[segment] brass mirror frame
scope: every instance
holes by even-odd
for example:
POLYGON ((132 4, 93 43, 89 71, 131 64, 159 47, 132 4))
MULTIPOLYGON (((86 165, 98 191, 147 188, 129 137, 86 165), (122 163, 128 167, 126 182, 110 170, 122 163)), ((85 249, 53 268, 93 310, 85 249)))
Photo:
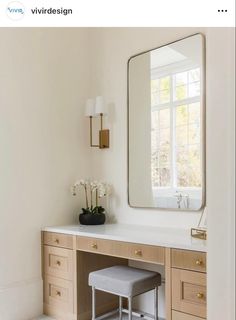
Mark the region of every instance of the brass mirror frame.
POLYGON ((201 212, 206 205, 206 44, 205 35, 201 33, 196 33, 191 35, 187 36, 166 44, 150 49, 134 55, 129 58, 127 64, 127 185, 128 205, 132 208, 157 210, 187 212, 201 212), (196 210, 187 209, 181 208, 182 209, 175 208, 155 207, 135 206, 130 203, 129 178, 130 165, 129 152, 129 147, 130 143, 129 140, 130 132, 129 128, 130 114, 129 91, 129 82, 130 78, 129 71, 129 64, 132 59, 143 54, 150 52, 186 39, 200 34, 202 43, 202 61, 201 84, 201 112, 202 116, 200 120, 202 130, 201 137, 201 148, 202 178, 202 189, 201 193, 202 197, 202 203, 200 208, 196 210))

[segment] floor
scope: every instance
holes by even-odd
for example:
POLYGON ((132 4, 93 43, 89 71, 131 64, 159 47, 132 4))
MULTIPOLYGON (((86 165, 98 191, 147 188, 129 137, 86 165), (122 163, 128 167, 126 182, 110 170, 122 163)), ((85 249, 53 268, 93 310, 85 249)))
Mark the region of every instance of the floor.
MULTIPOLYGON (((41 316, 35 319, 32 320, 53 320, 55 319, 47 316, 41 316)), ((119 319, 118 316, 114 315, 113 316, 105 318, 103 319, 106 320, 117 320, 119 319)), ((126 314, 124 314, 122 318, 124 318, 121 320, 127 320, 128 318, 126 314)), ((133 316, 133 320, 141 319, 139 318, 141 317, 137 317, 133 316)))
POLYGON ((35 319, 31 319, 34 320, 55 320, 53 318, 46 316, 43 315, 35 319))
POLYGON ((43 315, 35 319, 31 319, 34 320, 55 320, 53 318, 46 316, 43 315))

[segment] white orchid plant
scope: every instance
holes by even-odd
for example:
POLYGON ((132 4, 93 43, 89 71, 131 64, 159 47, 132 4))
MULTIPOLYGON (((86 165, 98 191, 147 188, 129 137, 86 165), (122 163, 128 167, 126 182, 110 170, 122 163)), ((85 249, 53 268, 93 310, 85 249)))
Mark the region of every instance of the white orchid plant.
POLYGON ((72 195, 75 196, 78 194, 80 188, 84 189, 85 197, 86 208, 82 208, 83 214, 89 213, 96 214, 102 214, 106 211, 105 210, 102 206, 99 205, 99 199, 100 199, 107 196, 111 194, 111 186, 108 184, 104 182, 100 182, 95 180, 93 181, 82 179, 78 181, 71 187, 72 195))

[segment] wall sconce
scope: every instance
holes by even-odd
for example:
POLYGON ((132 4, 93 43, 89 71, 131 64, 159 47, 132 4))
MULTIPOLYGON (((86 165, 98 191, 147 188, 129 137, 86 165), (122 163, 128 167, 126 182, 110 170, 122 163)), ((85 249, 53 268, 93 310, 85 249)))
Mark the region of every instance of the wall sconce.
POLYGON ((103 129, 103 117, 106 113, 103 97, 99 96, 98 96, 94 102, 94 99, 88 99, 86 104, 85 115, 85 116, 90 118, 90 146, 93 147, 97 147, 101 149, 108 148, 109 148, 109 130, 107 129, 103 129), (99 142, 99 144, 97 145, 92 143, 93 139, 93 127, 92 129, 93 123, 93 117, 97 117, 98 115, 100 118, 99 142))

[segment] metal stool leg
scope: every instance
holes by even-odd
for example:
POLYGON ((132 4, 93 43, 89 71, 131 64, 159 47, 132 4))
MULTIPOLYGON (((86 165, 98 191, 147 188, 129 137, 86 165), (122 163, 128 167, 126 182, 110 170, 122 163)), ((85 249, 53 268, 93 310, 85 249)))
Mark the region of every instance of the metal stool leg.
POLYGON ((154 320, 158 320, 158 287, 155 287, 154 292, 154 320))
POLYGON ((128 297, 128 309, 129 307, 128 314, 128 320, 132 320, 132 297, 128 297))
POLYGON ((122 296, 119 296, 119 320, 122 320, 122 308, 123 310, 122 301, 122 296))
POLYGON ((95 287, 92 287, 92 320, 95 320, 96 316, 96 294, 95 290, 96 291, 95 287))

